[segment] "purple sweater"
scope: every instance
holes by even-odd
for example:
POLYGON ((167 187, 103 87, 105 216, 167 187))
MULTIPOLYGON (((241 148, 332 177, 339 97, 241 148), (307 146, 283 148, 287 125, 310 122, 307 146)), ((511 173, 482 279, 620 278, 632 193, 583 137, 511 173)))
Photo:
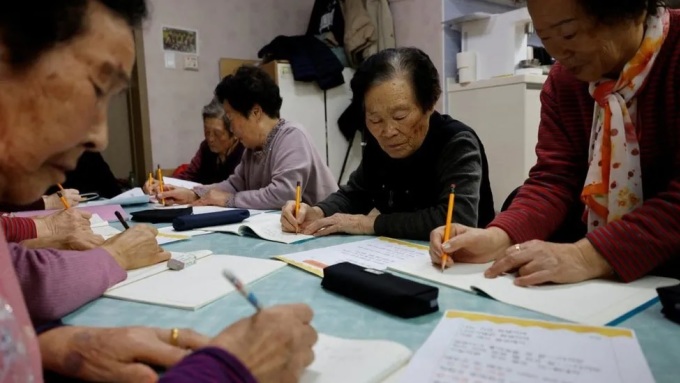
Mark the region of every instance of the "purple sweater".
POLYGON ((211 189, 218 189, 234 195, 226 206, 251 209, 274 210, 281 209, 286 202, 295 199, 296 182, 302 182, 302 201, 313 206, 338 189, 337 183, 307 134, 299 124, 283 120, 271 132, 263 149, 257 151, 250 149, 245 150, 241 162, 236 168, 234 174, 221 183, 197 187, 193 190, 201 197, 211 189))
POLYGON ((32 322, 36 325, 59 319, 88 302, 101 296, 108 288, 125 279, 127 274, 104 249, 96 249, 88 251, 63 251, 43 249, 37 250, 27 249, 17 244, 9 244, 9 254, 21 287, 32 322))

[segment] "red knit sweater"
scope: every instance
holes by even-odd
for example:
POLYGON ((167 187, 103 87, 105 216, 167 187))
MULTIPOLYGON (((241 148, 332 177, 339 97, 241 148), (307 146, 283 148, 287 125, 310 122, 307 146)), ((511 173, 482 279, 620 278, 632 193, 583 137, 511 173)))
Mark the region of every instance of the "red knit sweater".
MULTIPOLYGON (((594 230, 586 236, 592 244, 609 263, 622 280, 631 281, 641 277, 675 257, 680 257, 680 96, 680 11, 671 11, 670 31, 644 87, 637 96, 638 107, 636 126, 640 143, 644 201, 643 205, 620 220, 594 230)), ((516 244, 533 239, 547 240, 563 222, 571 209, 585 209, 579 197, 585 182, 587 170, 594 101, 588 91, 588 84, 577 80, 558 63, 550 73, 541 93, 542 109, 538 143, 536 149, 538 161, 507 212, 500 213, 491 225, 505 230, 516 244)))

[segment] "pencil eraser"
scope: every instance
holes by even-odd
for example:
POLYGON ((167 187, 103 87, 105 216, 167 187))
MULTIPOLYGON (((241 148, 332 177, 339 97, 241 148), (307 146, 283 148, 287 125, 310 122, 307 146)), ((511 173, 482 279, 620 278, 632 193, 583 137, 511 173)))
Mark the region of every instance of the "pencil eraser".
POLYGON ((168 268, 172 270, 181 270, 192 265, 196 263, 196 257, 191 254, 182 254, 168 260, 168 268))

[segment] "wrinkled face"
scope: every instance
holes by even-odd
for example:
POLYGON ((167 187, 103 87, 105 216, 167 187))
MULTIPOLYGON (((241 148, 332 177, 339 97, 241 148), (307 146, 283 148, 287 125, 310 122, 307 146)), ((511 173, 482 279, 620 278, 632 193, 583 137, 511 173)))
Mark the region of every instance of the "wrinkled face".
POLYGON ((607 76, 616 78, 625 65, 635 53, 642 39, 644 18, 622 22, 610 25, 599 23, 587 14, 579 4, 577 0, 527 0, 527 6, 537 33, 549 54, 561 63, 578 79, 586 82, 595 81, 607 76))
POLYGON ((204 136, 211 152, 218 154, 225 154, 229 149, 234 141, 233 142, 233 137, 227 129, 224 120, 220 118, 204 118, 204 136))
MULTIPOLYGON (((59 44, 39 57, 31 66, 19 71, 13 69, 4 61, 0 61, 0 200, 18 204, 25 204, 37 200, 47 188, 65 180, 65 172, 74 169, 80 155, 86 150, 101 151, 108 145, 107 108, 110 98, 127 87, 134 62, 134 42, 132 32, 123 19, 117 16, 98 2, 90 0, 85 18, 85 28, 81 34, 67 42, 59 44)), ((0 52, 4 49, 0 43, 0 52)))
POLYGON ((413 90, 408 80, 401 77, 396 77, 373 86, 366 92, 364 101, 366 125, 371 134, 375 137, 383 151, 393 158, 407 158, 421 147, 429 128, 429 119, 433 111, 423 111, 418 104, 413 90))
POLYGON ((259 124, 263 113, 259 105, 255 105, 249 113, 245 116, 231 107, 227 101, 224 101, 223 105, 227 116, 231 124, 231 130, 234 136, 248 149, 257 149, 262 147, 267 136, 263 137, 259 124))

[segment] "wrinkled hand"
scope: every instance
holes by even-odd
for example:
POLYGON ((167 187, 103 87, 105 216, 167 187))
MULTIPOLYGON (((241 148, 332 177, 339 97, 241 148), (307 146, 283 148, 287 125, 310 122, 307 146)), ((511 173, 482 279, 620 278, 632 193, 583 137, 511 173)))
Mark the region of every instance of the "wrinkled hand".
POLYGON ((63 375, 88 381, 107 382, 155 382, 159 378, 153 369, 145 364, 164 367, 172 367, 188 354, 189 350, 194 350, 205 346, 210 339, 189 329, 180 329, 177 346, 171 346, 170 341, 170 330, 144 327, 102 328, 92 328, 64 326, 41 334, 38 338, 45 368, 63 375))
POLYGON ((342 233, 358 235, 372 235, 375 233, 374 228, 375 219, 378 217, 374 215, 356 215, 336 213, 332 216, 316 220, 305 227, 302 232, 304 234, 317 236, 323 236, 338 233, 342 233))
POLYGON ((224 330, 211 341, 211 345, 223 348, 239 359, 249 369, 259 383, 289 383, 298 382, 305 368, 313 362, 314 356, 312 349, 317 340, 317 333, 310 325, 313 315, 312 311, 307 305, 291 305, 279 306, 263 310, 254 316, 239 321, 224 330))
MULTIPOLYGON (((64 208, 63 204, 57 193, 55 193, 50 195, 42 197, 45 205, 45 210, 58 209, 64 208)), ((81 201, 80 192, 75 189, 66 189, 61 193, 67 201, 70 207, 74 207, 81 201)))
POLYGON ((449 255, 445 267, 451 267, 455 261, 466 263, 486 263, 498 258, 511 243, 508 235, 499 228, 481 229, 473 228, 457 224, 451 224, 451 239, 447 242, 443 243, 445 226, 442 226, 432 231, 430 237, 430 247, 429 251, 432 262, 436 265, 441 265, 442 255, 444 252, 449 255))
POLYGON ((194 206, 215 206, 226 207, 228 203, 232 196, 233 195, 227 192, 215 189, 211 189, 203 196, 191 204, 194 206))
POLYGON ((143 192, 148 195, 154 195, 160 192, 159 187, 159 182, 155 179, 152 178, 151 181, 147 180, 142 187, 143 192))
POLYGON ((296 217, 295 212, 295 201, 289 201, 283 206, 280 220, 283 232, 292 232, 297 233, 303 230, 311 223, 317 220, 324 218, 324 213, 319 207, 312 207, 305 203, 301 203, 299 213, 296 217))
POLYGON ((22 242, 22 246, 32 249, 49 249, 70 250, 81 251, 90 250, 102 246, 105 241, 103 237, 90 232, 81 231, 68 234, 56 235, 39 237, 34 239, 27 240, 22 242))
POLYGON ((574 283, 605 276, 611 275, 611 268, 603 257, 597 253, 587 239, 575 244, 558 244, 534 240, 507 248, 503 256, 496 260, 492 266, 484 273, 487 278, 494 278, 502 274, 516 271, 518 275, 514 282, 517 286, 526 286, 537 285, 551 282, 556 283, 574 283))
POLYGON ((107 240, 102 246, 103 249, 107 250, 121 267, 126 270, 131 270, 155 264, 166 261, 170 258, 170 253, 163 250, 158 244, 156 238, 158 231, 154 227, 147 225, 137 225, 107 240))
POLYGON ((189 189, 180 187, 176 187, 169 185, 164 185, 165 191, 161 193, 156 194, 156 197, 159 202, 163 199, 165 199, 165 205, 180 205, 191 204, 199 199, 198 195, 193 191, 189 189))
POLYGON ((37 238, 48 236, 70 234, 82 232, 87 233, 92 233, 90 222, 92 214, 86 211, 77 209, 64 209, 55 213, 42 217, 36 217, 32 218, 36 225, 37 238))

